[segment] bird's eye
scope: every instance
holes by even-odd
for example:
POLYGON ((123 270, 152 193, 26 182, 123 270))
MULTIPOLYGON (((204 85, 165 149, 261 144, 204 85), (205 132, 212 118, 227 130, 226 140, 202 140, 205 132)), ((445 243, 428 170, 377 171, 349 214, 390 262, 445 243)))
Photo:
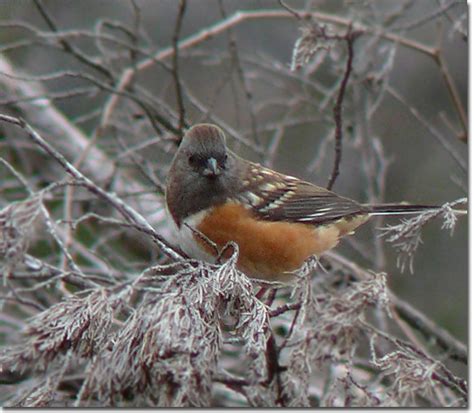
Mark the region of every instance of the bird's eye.
POLYGON ((195 164, 197 159, 198 158, 194 155, 190 155, 188 159, 190 165, 191 164, 195 164))
POLYGON ((224 163, 226 160, 227 162, 228 156, 226 153, 224 157, 224 163))

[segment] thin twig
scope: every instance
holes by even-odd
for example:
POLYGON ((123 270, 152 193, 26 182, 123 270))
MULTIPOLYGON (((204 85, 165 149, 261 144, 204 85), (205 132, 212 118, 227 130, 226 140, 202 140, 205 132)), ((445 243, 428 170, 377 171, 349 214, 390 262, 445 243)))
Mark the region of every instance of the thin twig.
MULTIPOLYGON (((448 332, 430 320, 412 306, 391 293, 390 299, 394 304, 396 309, 399 313, 401 318, 403 319, 413 327, 417 329, 426 337, 434 338, 439 346, 447 352, 449 357, 458 360, 463 361, 467 360, 467 350, 465 345, 460 342, 448 332)), ((358 278, 366 279, 372 275, 369 272, 355 263, 334 252, 327 252, 324 256, 336 262, 352 272, 358 278)))
MULTIPOLYGON (((69 42, 60 37, 59 42, 63 49, 75 57, 81 62, 101 73, 107 77, 111 83, 114 79, 112 73, 105 67, 96 63, 73 46, 69 42)), ((49 28, 54 32, 58 34, 58 29, 56 24, 53 19, 40 0, 34 0, 34 4, 44 19, 49 28)))
POLYGON ((386 85, 386 89, 388 93, 397 99, 401 103, 407 107, 407 108, 418 121, 431 133, 464 172, 467 172, 467 167, 466 163, 447 139, 429 122, 422 116, 416 108, 408 103, 405 98, 400 95, 394 88, 389 85, 386 85))
POLYGON ((353 31, 350 25, 344 38, 346 42, 348 54, 346 64, 345 72, 341 83, 333 110, 335 126, 335 133, 334 137, 335 141, 335 154, 333 168, 332 172, 327 185, 327 189, 331 190, 339 174, 339 170, 342 154, 342 106, 347 85, 352 70, 353 54, 353 44, 355 40, 360 33, 353 31))
POLYGON ((27 133, 29 138, 39 146, 62 166, 67 173, 81 183, 91 192, 103 199, 114 207, 131 224, 142 229, 143 232, 153 235, 153 239, 159 246, 162 251, 167 255, 176 260, 182 259, 182 256, 166 243, 140 214, 122 201, 115 195, 105 191, 80 172, 71 164, 58 152, 52 147, 27 123, 24 120, 9 116, 0 114, 0 121, 2 121, 13 124, 23 129, 27 133))
MULTIPOLYGON (((235 67, 237 74, 247 102, 246 106, 249 114, 252 136, 256 145, 260 147, 260 142, 257 130, 257 120, 255 114, 254 104, 252 92, 248 86, 246 77, 245 76, 238 50, 237 44, 237 40, 232 28, 228 32, 229 52, 233 61, 233 67, 235 67)), ((227 18, 224 6, 223 1, 219 0, 219 6, 222 18, 227 18)), ((238 102, 237 95, 235 101, 238 102)))
POLYGON ((431 378, 441 383, 445 386, 457 392, 467 401, 467 389, 466 382, 453 375, 451 371, 446 368, 439 360, 435 360, 418 348, 410 343, 407 342, 390 335, 376 328, 366 321, 360 320, 361 324, 366 327, 368 331, 372 330, 378 336, 394 344, 399 348, 404 349, 404 348, 409 350, 419 357, 421 360, 425 359, 441 370, 448 378, 444 378, 434 371, 431 373, 431 378))
POLYGON ((187 1, 185 0, 179 0, 179 8, 175 24, 175 28, 172 40, 173 50, 172 75, 174 80, 176 97, 177 102, 178 106, 179 120, 178 129, 181 136, 183 133, 183 129, 186 125, 185 116, 185 111, 183 95, 181 87, 181 83, 179 75, 179 50, 178 43, 181 30, 182 24, 186 9, 187 1))
MULTIPOLYGON (((235 26, 250 20, 271 19, 286 19, 290 17, 287 10, 269 10, 255 10, 238 11, 224 19, 184 39, 178 44, 179 50, 189 49, 235 26)), ((171 46, 158 51, 152 58, 147 58, 136 65, 136 70, 129 68, 124 70, 120 78, 116 87, 118 91, 123 91, 128 87, 138 72, 146 69, 155 63, 165 60, 173 55, 175 49, 171 46)), ((396 34, 382 31, 363 25, 358 25, 355 29, 363 34, 377 34, 388 40, 418 51, 432 57, 435 49, 426 46, 414 40, 408 39, 396 34)), ((324 13, 302 11, 297 13, 304 19, 312 18, 316 20, 348 27, 352 25, 351 20, 334 15, 324 13)), ((107 102, 101 124, 103 125, 107 124, 118 102, 120 96, 113 96, 107 102)))
POLYGON ((468 359, 468 355, 466 346, 454 337, 447 331, 436 324, 422 313, 407 302, 392 294, 390 299, 394 304, 396 310, 402 319, 406 321, 410 326, 418 331, 428 340, 434 339, 436 344, 442 349, 447 352, 448 357, 461 362, 467 365, 468 359))
POLYGON ((432 12, 422 16, 422 17, 410 22, 406 23, 396 26, 391 26, 390 29, 392 31, 400 31, 405 32, 423 26, 423 25, 432 21, 436 18, 443 14, 447 14, 447 11, 453 7, 462 4, 462 3, 456 0, 454 0, 444 5, 440 5, 440 7, 432 12))
POLYGON ((458 138, 463 142, 467 143, 468 139, 468 121, 466 113, 457 89, 455 85, 454 81, 447 66, 446 61, 439 49, 437 49, 434 56, 435 60, 439 66, 440 70, 457 113, 462 127, 463 132, 460 134, 458 134, 458 138))

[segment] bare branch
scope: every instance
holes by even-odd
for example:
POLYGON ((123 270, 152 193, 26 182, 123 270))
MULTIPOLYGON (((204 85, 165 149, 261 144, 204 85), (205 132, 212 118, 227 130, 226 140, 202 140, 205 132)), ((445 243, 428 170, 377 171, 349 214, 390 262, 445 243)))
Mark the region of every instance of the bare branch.
POLYGON ((352 68, 353 52, 353 44, 355 40, 360 33, 353 32, 350 25, 344 38, 347 45, 348 54, 345 72, 339 90, 336 102, 333 109, 335 125, 335 133, 334 137, 335 141, 335 155, 333 169, 327 185, 327 189, 331 190, 339 174, 339 170, 342 154, 342 106, 347 85, 352 68))
POLYGON ((185 120, 185 109, 183 100, 183 96, 181 88, 181 82, 179 76, 179 52, 178 43, 183 20, 185 14, 187 1, 185 0, 179 0, 179 8, 175 25, 175 30, 173 36, 173 68, 172 72, 175 85, 176 96, 178 104, 179 122, 178 129, 181 136, 183 133, 183 129, 186 125, 185 120))

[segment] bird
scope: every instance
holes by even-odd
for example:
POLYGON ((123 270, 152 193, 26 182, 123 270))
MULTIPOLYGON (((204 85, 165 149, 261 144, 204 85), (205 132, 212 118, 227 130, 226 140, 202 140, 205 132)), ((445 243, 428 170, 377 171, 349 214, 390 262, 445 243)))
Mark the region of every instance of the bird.
POLYGON ((220 258, 220 253, 233 241, 238 247, 237 268, 250 278, 286 284, 294 282, 298 271, 310 256, 318 256, 335 247, 341 238, 350 234, 374 216, 415 214, 440 207, 425 205, 393 204, 368 205, 360 203, 298 178, 281 173, 244 159, 227 148, 225 132, 218 125, 202 123, 194 125, 186 131, 174 156, 167 176, 165 194, 166 208, 176 233, 179 246, 189 257, 213 263, 220 258))

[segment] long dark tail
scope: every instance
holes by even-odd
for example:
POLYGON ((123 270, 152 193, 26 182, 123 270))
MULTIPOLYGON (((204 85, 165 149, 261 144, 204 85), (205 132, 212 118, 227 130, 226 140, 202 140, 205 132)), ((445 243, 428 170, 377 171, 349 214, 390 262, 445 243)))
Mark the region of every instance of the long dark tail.
POLYGON ((399 204, 381 204, 377 205, 365 205, 369 210, 369 215, 375 216, 378 215, 398 215, 419 214, 426 211, 431 210, 437 210, 441 208, 440 206, 428 205, 421 205, 399 204))

